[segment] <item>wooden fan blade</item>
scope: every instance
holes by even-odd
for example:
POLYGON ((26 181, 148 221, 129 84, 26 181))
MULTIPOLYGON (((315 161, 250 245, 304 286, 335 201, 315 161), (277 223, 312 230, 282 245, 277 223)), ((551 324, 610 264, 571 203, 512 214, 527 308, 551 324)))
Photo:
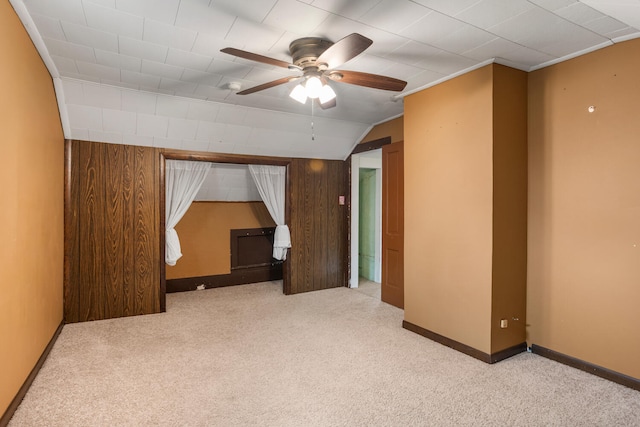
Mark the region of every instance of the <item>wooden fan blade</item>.
POLYGON ((327 64, 327 69, 332 69, 343 64, 361 53, 369 47, 373 42, 373 41, 357 33, 353 33, 343 38, 328 48, 320 55, 316 61, 316 64, 327 64))
POLYGON ((296 67, 291 64, 280 60, 241 50, 233 48, 222 48, 221 52, 245 59, 285 68, 296 67))
POLYGON ((317 103, 323 110, 335 107, 337 105, 336 98, 334 98, 331 100, 324 103, 324 104, 320 102, 319 98, 315 98, 317 103))
POLYGON ((291 81, 299 79, 301 77, 286 77, 269 82, 250 88, 244 90, 236 93, 239 95, 245 95, 253 93, 273 87, 290 82, 291 81))
POLYGON ((327 77, 335 81, 378 89, 394 91, 402 91, 408 83, 391 77, 354 71, 341 70, 337 70, 326 74, 327 77))

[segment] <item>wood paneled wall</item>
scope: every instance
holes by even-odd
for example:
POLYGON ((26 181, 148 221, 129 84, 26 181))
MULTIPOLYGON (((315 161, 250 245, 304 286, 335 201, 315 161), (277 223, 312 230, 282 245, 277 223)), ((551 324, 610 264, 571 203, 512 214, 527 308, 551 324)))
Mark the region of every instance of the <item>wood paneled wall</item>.
POLYGON ((288 255, 288 274, 290 274, 289 286, 284 288, 285 293, 291 294, 343 286, 346 284, 347 242, 347 205, 339 205, 339 196, 346 196, 348 191, 346 162, 340 161, 293 159, 289 166, 289 184, 290 224, 292 247, 288 255))
POLYGON ((153 148, 75 141, 66 141, 65 194, 65 235, 64 314, 66 323, 161 312, 164 300, 161 287, 161 259, 163 252, 161 248, 160 204, 164 199, 161 193, 161 156, 158 150, 153 148))
MULTIPOLYGON (((167 154, 158 149, 72 140, 66 142, 65 189, 65 268, 64 311, 66 323, 95 320, 164 311, 164 192, 164 158, 167 154)), ((288 221, 291 230, 292 248, 284 265, 284 294, 292 294, 346 285, 347 259, 347 205, 339 205, 339 196, 348 196, 347 165, 342 161, 236 157, 223 160, 244 163, 288 164, 288 221)), ((220 161, 215 155, 206 155, 193 160, 220 161)), ((169 152, 170 157, 188 157, 192 154, 169 152)))

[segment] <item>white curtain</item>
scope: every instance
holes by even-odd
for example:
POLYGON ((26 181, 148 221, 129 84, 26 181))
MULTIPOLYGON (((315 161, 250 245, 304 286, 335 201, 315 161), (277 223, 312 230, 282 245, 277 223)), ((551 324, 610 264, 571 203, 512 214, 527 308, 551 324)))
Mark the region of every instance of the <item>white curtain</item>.
POLYGON ((167 160, 165 166, 166 208, 166 240, 165 261, 167 265, 174 266, 177 260, 182 256, 179 238, 174 228, 184 215, 195 198, 206 177, 212 163, 196 161, 167 160))
POLYGON ((286 260, 287 248, 291 247, 290 231, 288 227, 285 223, 285 195, 286 167, 281 166, 249 165, 250 172, 255 182, 262 199, 277 226, 274 235, 273 258, 280 260, 286 260))

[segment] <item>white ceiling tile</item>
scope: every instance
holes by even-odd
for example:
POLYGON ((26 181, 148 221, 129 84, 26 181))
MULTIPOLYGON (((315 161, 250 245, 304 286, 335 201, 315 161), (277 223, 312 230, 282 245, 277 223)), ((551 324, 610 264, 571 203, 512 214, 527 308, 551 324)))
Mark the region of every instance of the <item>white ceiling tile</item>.
POLYGON ((293 0, 279 0, 262 23, 270 26, 300 34, 305 34, 310 29, 315 28, 324 20, 329 16, 329 13, 309 5, 293 0))
POLYGON ((569 55, 575 52, 579 52, 604 43, 611 42, 607 39, 581 27, 576 27, 574 28, 568 28, 562 32, 561 36, 554 41, 550 41, 547 45, 541 45, 539 50, 560 57, 569 55))
POLYGON ((136 113, 132 112, 109 109, 103 109, 103 130, 109 132, 118 132, 128 134, 134 134, 136 131, 136 113))
POLYGON ((421 19, 433 11, 425 7, 408 0, 383 0, 370 10, 361 16, 358 20, 368 25, 388 31, 393 33, 397 33, 421 19))
POLYGON ((222 75, 206 72, 199 71, 195 70, 185 69, 180 78, 181 81, 195 83, 199 85, 218 86, 218 85, 223 77, 222 75))
POLYGON ((89 3, 93 3, 106 7, 115 8, 116 2, 115 0, 83 0, 83 4, 89 3))
POLYGON ((232 77, 243 78, 247 75, 250 70, 247 66, 237 62, 220 59, 214 59, 208 67, 207 71, 215 74, 227 76, 232 77))
POLYGON ((561 56, 568 54, 567 45, 581 45, 580 39, 597 44, 606 40, 596 35, 592 32, 567 21, 556 15, 543 9, 535 8, 490 28, 491 32, 513 41, 519 44, 554 55, 561 56), (540 31, 540 27, 546 30, 540 31))
POLYGON ((480 0, 457 0, 453 1, 449 0, 414 0, 415 2, 424 6, 445 14, 454 15, 471 6, 480 0))
POLYGON ((206 151, 210 151, 213 153, 233 153, 233 149, 235 148, 235 144, 233 144, 217 141, 210 141, 206 151))
POLYGON ((606 0, 581 0, 581 2, 586 4, 591 7, 620 21, 625 23, 630 26, 640 30, 640 1, 636 0, 620 0, 616 1, 606 0))
POLYGON ((253 129, 249 126, 229 124, 225 127, 225 131, 222 140, 229 143, 246 143, 250 136, 253 129))
POLYGON ((602 16, 601 18, 590 21, 584 24, 585 27, 599 34, 607 36, 610 33, 621 30, 627 28, 627 25, 615 19, 608 16, 602 16))
POLYGON ((507 1, 501 0, 483 0, 466 9, 455 15, 455 17, 461 20, 474 25, 482 29, 486 29, 523 13, 532 9, 537 9, 535 5, 525 0, 511 0, 507 1))
POLYGON ((196 139, 200 141, 217 141, 222 140, 225 130, 225 124, 221 123, 216 123, 205 121, 199 121, 196 139))
POLYGON ((50 38, 60 40, 67 40, 62 28, 60 20, 43 15, 33 13, 31 16, 40 34, 44 38, 50 38))
POLYGON ((283 30, 238 18, 234 22, 225 39, 230 46, 243 46, 253 52, 267 52, 280 39, 284 32, 283 30))
POLYGON ((89 63, 81 61, 75 61, 79 72, 82 75, 90 76, 95 78, 104 79, 108 79, 114 81, 120 81, 120 69, 110 67, 94 63, 89 63))
POLYGON ((160 82, 159 89, 175 93, 176 92, 180 92, 181 94, 185 94, 194 93, 198 85, 192 83, 175 80, 166 77, 162 77, 160 82))
POLYGON ((401 31, 400 34, 411 39, 428 44, 433 41, 439 39, 442 35, 457 31, 463 28, 465 24, 455 19, 442 14, 438 12, 432 12, 424 17, 420 20, 401 31))
POLYGON ((84 4, 84 10, 88 26, 97 29, 111 33, 141 39, 143 30, 143 17, 130 14, 109 7, 105 7, 89 2, 84 4))
POLYGON ((167 23, 173 24, 176 18, 178 7, 180 3, 180 0, 164 0, 160 1, 154 0, 138 0, 134 1, 128 0, 116 0, 116 8, 123 11, 136 15, 143 16, 150 19, 167 23))
POLYGON ((140 72, 141 68, 141 61, 139 58, 123 55, 113 52, 96 49, 95 52, 96 62, 101 65, 133 71, 140 72))
POLYGON ((122 144, 123 138, 122 134, 114 132, 106 132, 95 130, 89 129, 89 137, 90 141, 95 142, 99 142, 117 144, 122 144))
POLYGON ((528 67, 538 64, 550 61, 557 57, 525 47, 501 38, 495 38, 495 39, 475 48, 463 53, 464 56, 481 61, 491 58, 501 58, 517 64, 521 64, 528 67))
POLYGON ((218 113, 216 117, 216 122, 226 123, 231 124, 242 124, 247 112, 247 108, 239 106, 226 104, 221 104, 218 113))
POLYGON ((67 112, 69 116, 70 124, 72 128, 83 129, 91 129, 102 130, 102 109, 100 108, 84 105, 67 104, 67 112))
POLYGON ((120 75, 121 81, 126 83, 138 85, 142 88, 152 89, 155 90, 159 88, 161 77, 145 74, 140 73, 122 69, 120 75))
POLYGON ((63 88, 65 103, 68 104, 77 104, 79 105, 84 104, 84 99, 83 82, 79 81, 63 78, 61 79, 63 88))
POLYGON ((615 41, 617 37, 618 38, 621 37, 625 39, 626 39, 631 36, 631 37, 636 38, 640 37, 640 31, 634 28, 630 27, 626 27, 626 28, 610 32, 605 35, 615 41))
POLYGON ((313 6, 340 16, 355 20, 359 18, 378 4, 381 0, 363 0, 355 1, 333 0, 313 0, 311 3, 313 6))
POLYGON ((121 88, 136 90, 140 89, 139 85, 131 83, 124 82, 120 80, 117 81, 113 80, 106 79, 102 79, 101 78, 100 83, 121 88))
POLYGON ((65 21, 82 25, 86 25, 86 23, 81 0, 25 0, 24 3, 30 13, 36 13, 65 21))
POLYGON ((79 140, 84 141, 89 141, 89 134, 88 129, 85 129, 71 128, 71 139, 79 140))
POLYGON ((153 137, 151 145, 155 147, 164 148, 182 149, 182 139, 173 139, 157 137, 153 137))
POLYGON ((157 98, 157 95, 138 91, 123 90, 121 94, 122 110, 140 113, 155 114, 157 98))
POLYGON ((196 140, 183 140, 182 143, 182 149, 192 151, 205 151, 208 149, 209 143, 208 141, 196 140))
POLYGON ((190 52, 170 48, 165 63, 186 68, 202 71, 206 71, 209 67, 212 61, 211 57, 206 56, 190 52))
POLYGON ((118 88, 104 85, 89 83, 85 83, 83 86, 84 98, 85 105, 91 105, 103 108, 114 109, 121 109, 121 98, 122 90, 118 88))
POLYGON ((62 21, 62 26, 68 41, 74 43, 104 50, 114 51, 118 52, 118 39, 116 35, 85 26, 62 21))
POLYGON ((141 65, 141 72, 145 74, 150 74, 155 76, 166 77, 171 79, 178 80, 182 74, 185 68, 147 60, 143 58, 141 65))
POLYGON ((588 22, 598 19, 604 16, 602 13, 584 4, 579 2, 575 2, 565 7, 555 10, 555 13, 560 16, 561 16, 570 21, 578 24, 583 25, 588 22))
POLYGON ((51 59, 53 60, 56 67, 59 73, 64 76, 64 75, 76 73, 74 74, 80 74, 76 64, 75 60, 59 56, 51 55, 51 59))
POLYGON ((416 64, 422 62, 427 57, 438 53, 442 50, 430 45, 414 41, 408 41, 385 56, 386 59, 407 64, 416 64))
POLYGON ((215 87, 204 85, 198 85, 194 93, 205 98, 202 98, 211 101, 222 101, 226 99, 229 95, 230 91, 224 88, 219 87, 215 87))
POLYGON ((171 117, 169 120, 168 132, 167 134, 168 138, 181 139, 195 139, 198 127, 198 120, 190 120, 179 118, 175 118, 171 117))
POLYGON ((166 116, 170 117, 179 118, 186 118, 189 108, 191 102, 186 99, 182 99, 174 97, 168 96, 163 96, 161 95, 157 97, 156 106, 156 115, 166 116))
POLYGON ((87 62, 95 62, 94 50, 89 47, 59 40, 44 38, 44 41, 50 54, 76 60, 79 60, 87 62))
POLYGON ((166 58, 168 50, 166 46, 159 45, 140 40, 122 36, 118 36, 119 44, 119 53, 126 55, 157 62, 164 62, 166 58))
POLYGON ((228 32, 236 17, 225 12, 208 7, 207 4, 196 0, 182 0, 180 4, 175 22, 175 25, 189 30, 209 34, 223 39, 228 32))
POLYGON ((431 42, 432 45, 447 51, 460 54, 475 47, 479 46, 494 39, 495 35, 481 29, 479 29, 470 25, 465 25, 460 30, 450 33, 445 36, 431 42))
POLYGON ((208 102, 193 101, 189 103, 188 111, 186 116, 188 119, 210 121, 214 121, 221 105, 214 103, 208 102))
POLYGON ((173 26, 168 24, 146 19, 144 25, 143 40, 156 44, 165 45, 169 47, 188 51, 193 48, 197 35, 196 31, 191 31, 186 29, 173 26))
POLYGON ((240 2, 236 0, 213 0, 210 5, 210 6, 223 11, 231 15, 235 15, 247 20, 251 20, 255 22, 259 22, 263 21, 276 2, 276 0, 252 0, 249 8, 246 3, 240 2))
POLYGON ((452 74, 466 69, 475 65, 477 61, 458 55, 442 51, 441 52, 434 54, 415 65, 417 65, 429 70, 445 74, 452 74))
POLYGON ((142 114, 137 114, 137 127, 136 134, 141 136, 158 137, 167 137, 168 121, 168 117, 163 117, 154 115, 142 114))
POLYGON ((529 0, 530 2, 550 11, 554 11, 561 8, 565 7, 571 4, 576 3, 576 0, 529 0))
POLYGON ((225 60, 232 57, 227 54, 220 51, 222 48, 229 47, 229 43, 224 39, 203 33, 198 33, 193 46, 191 50, 192 52, 212 57, 215 59, 221 58, 225 60))
POLYGON ((99 84, 102 82, 99 78, 95 78, 91 76, 81 74, 67 73, 62 77, 70 78, 71 79, 80 80, 86 82, 93 82, 99 84))

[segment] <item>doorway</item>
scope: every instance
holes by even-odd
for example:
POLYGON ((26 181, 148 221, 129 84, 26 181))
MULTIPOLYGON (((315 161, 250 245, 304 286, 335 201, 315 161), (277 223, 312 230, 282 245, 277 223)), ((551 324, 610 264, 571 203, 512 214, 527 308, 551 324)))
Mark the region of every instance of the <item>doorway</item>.
POLYGON ((380 284, 382 273, 382 150, 378 149, 352 155, 351 162, 351 199, 351 265, 349 283, 349 288, 358 288, 361 282, 366 284, 370 288, 380 284))

